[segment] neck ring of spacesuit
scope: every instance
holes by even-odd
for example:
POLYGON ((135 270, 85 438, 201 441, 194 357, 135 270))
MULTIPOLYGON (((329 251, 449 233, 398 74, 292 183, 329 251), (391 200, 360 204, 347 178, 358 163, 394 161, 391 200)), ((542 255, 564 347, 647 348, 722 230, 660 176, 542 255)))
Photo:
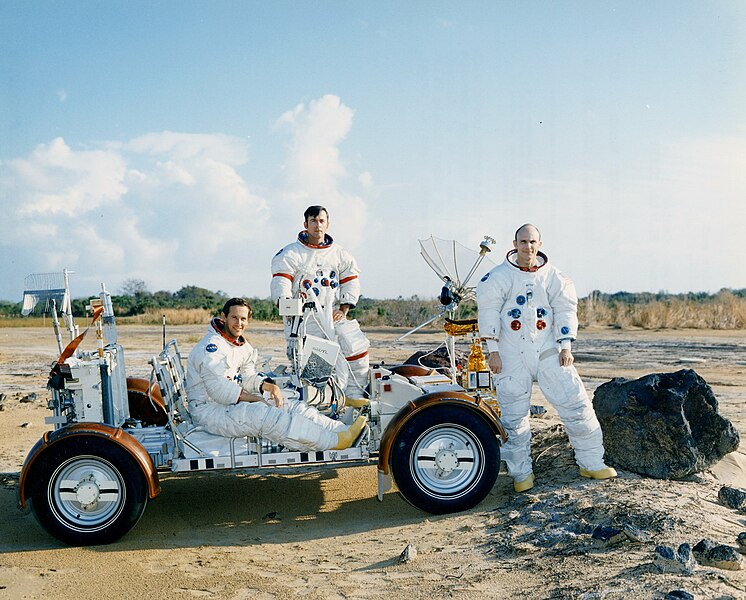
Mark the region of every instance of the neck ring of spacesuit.
POLYGON ((225 328, 225 322, 217 317, 214 317, 210 323, 213 329, 223 337, 227 341, 233 345, 237 346, 241 346, 245 344, 246 340, 241 335, 236 339, 226 333, 225 328))
POLYGON ((522 267, 513 261, 518 253, 519 252, 515 249, 509 251, 506 255, 506 259, 509 264, 514 267, 522 271, 527 272, 535 272, 539 269, 545 266, 548 262, 548 258, 543 252, 539 251, 537 253, 537 259, 540 259, 544 262, 538 263, 537 260, 537 265, 529 267, 522 267))
POLYGON ((305 246, 310 248, 317 249, 322 249, 329 248, 333 243, 333 238, 329 234, 325 234, 324 240, 322 244, 313 244, 308 241, 309 234, 307 230, 303 230, 298 235, 298 241, 305 246))

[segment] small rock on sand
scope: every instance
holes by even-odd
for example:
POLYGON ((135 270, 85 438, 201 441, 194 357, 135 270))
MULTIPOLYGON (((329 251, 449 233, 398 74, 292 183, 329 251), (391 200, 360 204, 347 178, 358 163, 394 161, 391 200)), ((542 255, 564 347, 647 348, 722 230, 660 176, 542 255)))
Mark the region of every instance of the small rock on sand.
POLYGON ((723 505, 736 510, 743 510, 746 506, 746 492, 738 488, 727 486, 723 486, 718 493, 718 499, 723 505))
POLYGON ((705 552, 698 560, 702 565, 714 567, 733 571, 742 569, 744 560, 736 548, 722 544, 714 547, 705 552))
POLYGON ((20 398, 19 402, 22 403, 32 403, 37 401, 38 397, 36 393, 32 392, 20 398))
POLYGON ((404 549, 400 555, 398 559, 398 564, 404 564, 409 563, 415 559, 417 555, 417 551, 414 545, 408 544, 404 549))
POLYGON ((594 547, 600 548, 609 547, 617 544, 627 539, 627 536, 623 530, 618 528, 612 527, 599 526, 594 529, 592 536, 594 547))
POLYGON ((746 553, 746 531, 739 533, 737 537, 737 542, 740 552, 745 553, 746 553))
POLYGON ((694 600, 696 596, 684 590, 678 589, 677 590, 673 590, 667 593, 664 600, 694 600))
POLYGON ((691 575, 694 571, 696 563, 689 544, 681 544, 677 551, 668 546, 660 546, 656 547, 653 563, 661 572, 676 573, 691 575))

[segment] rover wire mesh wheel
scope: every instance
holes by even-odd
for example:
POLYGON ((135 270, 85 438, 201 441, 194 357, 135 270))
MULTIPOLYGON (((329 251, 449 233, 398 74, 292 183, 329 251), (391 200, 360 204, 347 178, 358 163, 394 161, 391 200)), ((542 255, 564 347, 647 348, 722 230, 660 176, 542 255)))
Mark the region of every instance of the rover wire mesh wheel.
POLYGON ((31 502, 34 513, 39 522, 51 534, 69 545, 87 545, 111 543, 126 534, 140 519, 147 504, 147 485, 144 475, 133 457, 124 449, 103 437, 91 436, 75 436, 50 446, 38 459, 33 471, 31 502))
POLYGON ((407 421, 396 437, 391 454, 391 465, 392 473, 401 494, 409 503, 422 510, 435 514, 451 513, 472 508, 484 499, 493 487, 499 471, 500 459, 499 445, 495 433, 484 418, 469 408, 456 405, 440 405, 422 410, 407 421))

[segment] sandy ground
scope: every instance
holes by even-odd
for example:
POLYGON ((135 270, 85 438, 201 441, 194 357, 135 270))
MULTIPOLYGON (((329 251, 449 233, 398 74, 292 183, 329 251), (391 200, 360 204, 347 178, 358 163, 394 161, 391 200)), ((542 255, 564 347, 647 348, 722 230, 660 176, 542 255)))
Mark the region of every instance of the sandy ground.
MULTIPOLYGON (((140 523, 117 544, 87 548, 69 548, 53 540, 32 517, 17 510, 17 478, 26 453, 47 428, 45 376, 57 352, 51 329, 0 329, 0 392, 8 396, 0 416, 0 598, 228 598, 232 599, 335 598, 663 598, 668 591, 683 589, 700 598, 746 598, 746 573, 699 566, 693 575, 661 574, 651 565, 656 545, 694 544, 704 537, 730 545, 746 526, 746 515, 719 505, 716 495, 724 482, 746 488, 746 454, 735 452, 711 470, 684 482, 658 481, 623 472, 616 481, 594 482, 580 479, 565 437, 554 412, 533 420, 536 487, 529 494, 515 495, 509 478, 502 473, 488 498, 472 511, 434 518, 410 506, 394 491, 376 501, 376 466, 317 471, 235 472, 161 476, 162 494, 149 504, 140 523), (590 532, 597 525, 630 525, 643 531, 641 542, 626 541, 606 549, 592 546, 590 532), (415 545, 417 557, 403 565, 396 560, 407 544, 415 545), (33 391, 40 395, 36 403, 20 403, 20 398, 33 391)), ((583 332, 575 348, 578 369, 589 391, 613 377, 693 368, 713 386, 723 413, 746 436, 746 339, 742 332, 593 330, 583 332)), ((371 330, 373 360, 400 361, 416 350, 435 348, 442 338, 439 332, 417 333, 401 343, 394 340, 402 331, 371 330)), ((158 327, 120 327, 130 375, 148 375, 147 359, 159 350, 161 335, 158 327)), ((249 337, 261 353, 282 361, 282 336, 278 328, 254 323, 249 337)), ((170 328, 186 353, 200 337, 202 326, 170 328)), ((536 388, 533 403, 548 405, 536 388)))

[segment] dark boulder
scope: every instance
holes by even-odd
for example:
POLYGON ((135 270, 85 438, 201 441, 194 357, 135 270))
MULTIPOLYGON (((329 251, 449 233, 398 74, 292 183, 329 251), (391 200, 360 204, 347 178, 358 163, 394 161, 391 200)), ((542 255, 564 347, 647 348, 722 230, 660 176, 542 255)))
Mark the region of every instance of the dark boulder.
POLYGON ((623 469, 661 479, 681 479, 703 470, 738 448, 739 434, 730 421, 718 414, 718 403, 710 387, 695 371, 687 369, 672 373, 651 374, 635 380, 616 378, 598 387, 594 394, 593 405, 602 428, 607 461, 623 469))

